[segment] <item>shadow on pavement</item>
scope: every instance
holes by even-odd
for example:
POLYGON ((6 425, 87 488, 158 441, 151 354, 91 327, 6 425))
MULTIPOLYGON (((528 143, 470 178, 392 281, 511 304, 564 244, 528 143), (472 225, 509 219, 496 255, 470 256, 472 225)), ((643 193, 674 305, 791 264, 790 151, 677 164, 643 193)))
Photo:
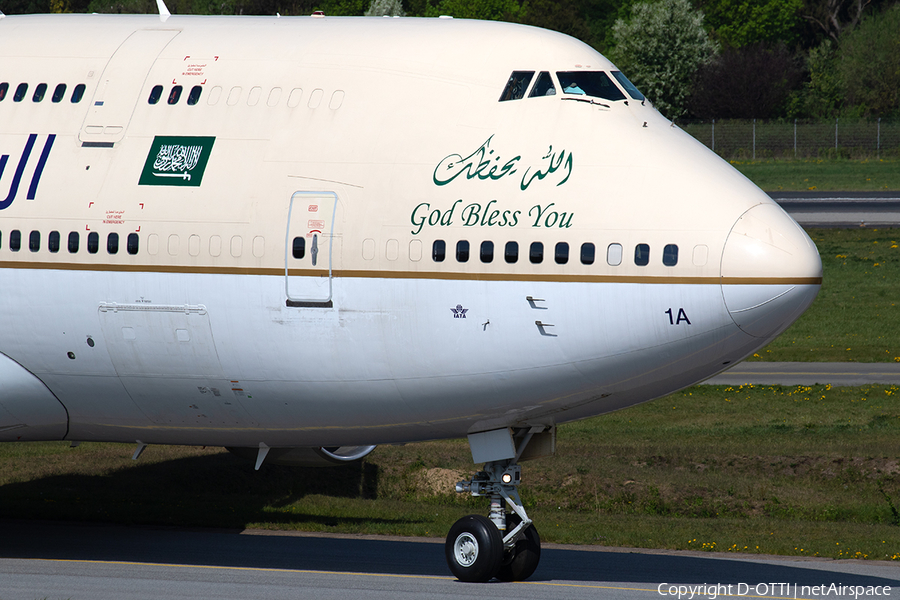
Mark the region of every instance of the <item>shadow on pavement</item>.
MULTIPOLYGON (((244 535, 228 531, 133 527, 40 521, 0 521, 0 558, 15 558, 127 562, 366 573, 450 577, 443 555, 443 545, 426 541, 401 541, 364 538, 307 536, 290 534, 244 535)), ((813 563, 820 568, 733 560, 716 555, 707 557, 595 551, 544 548, 541 563, 531 581, 575 581, 608 583, 623 582, 685 584, 725 584, 779 582, 802 585, 900 586, 900 569, 896 578, 830 572, 821 568, 828 563, 813 563)))

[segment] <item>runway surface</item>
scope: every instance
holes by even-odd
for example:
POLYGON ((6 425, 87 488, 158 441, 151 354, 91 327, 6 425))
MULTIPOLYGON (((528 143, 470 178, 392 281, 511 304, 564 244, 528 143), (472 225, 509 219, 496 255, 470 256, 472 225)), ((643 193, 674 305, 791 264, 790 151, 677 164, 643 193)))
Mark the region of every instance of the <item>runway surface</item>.
POLYGON ((885 227, 900 225, 900 192, 883 191, 885 192, 768 192, 770 196, 801 225, 808 227, 885 227))
POLYGON ((206 531, 40 522, 0 521, 0 597, 4 600, 64 599, 118 600, 169 599, 214 600, 304 598, 327 599, 462 598, 635 599, 678 598, 678 586, 708 586, 693 598, 717 596, 753 598, 829 598, 837 600, 900 596, 900 568, 895 564, 877 561, 846 561, 545 545, 539 569, 528 583, 463 584, 450 577, 443 556, 443 540, 319 535, 287 533, 206 531), (853 591, 837 594, 831 584, 874 591, 854 598, 853 591), (710 585, 724 586, 713 591, 710 585))
POLYGON ((900 363, 862 363, 848 362, 838 363, 816 362, 743 362, 720 374, 705 381, 704 384, 725 385, 760 384, 767 385, 800 385, 831 384, 835 386, 857 386, 871 384, 900 384, 900 363))

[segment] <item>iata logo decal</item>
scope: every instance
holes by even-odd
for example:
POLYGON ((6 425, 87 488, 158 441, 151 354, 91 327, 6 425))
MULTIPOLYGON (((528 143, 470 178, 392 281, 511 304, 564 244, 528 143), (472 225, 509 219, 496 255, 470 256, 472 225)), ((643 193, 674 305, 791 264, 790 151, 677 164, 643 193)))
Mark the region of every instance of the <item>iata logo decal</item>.
MULTIPOLYGON (((8 193, 4 200, 0 201, 0 210, 8 208, 16 197, 31 155, 39 134, 30 134, 20 157, 8 188, 8 193)), ((31 200, 35 199, 40 180, 56 136, 55 134, 49 134, 46 140, 33 172, 27 192, 26 199, 31 200)), ((2 184, 4 175, 10 156, 5 154, 0 157, 0 184, 2 184)))
POLYGON ((463 308, 461 304, 459 304, 454 308, 450 309, 453 313, 454 318, 458 318, 465 319, 467 313, 469 309, 463 308))
POLYGON ((190 186, 196 187, 200 185, 215 139, 213 137, 165 136, 155 136, 140 177, 139 185, 190 186))

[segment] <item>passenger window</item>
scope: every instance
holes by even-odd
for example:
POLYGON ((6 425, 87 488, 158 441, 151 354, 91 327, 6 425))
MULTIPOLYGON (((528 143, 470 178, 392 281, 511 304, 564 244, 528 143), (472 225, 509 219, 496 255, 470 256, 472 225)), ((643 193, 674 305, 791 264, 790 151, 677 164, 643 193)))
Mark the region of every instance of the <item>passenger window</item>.
POLYGON ((0 84, 0 101, 4 100, 7 94, 9 86, 8 82, 3 82, 1 83, 0 84))
POLYGON ((555 252, 555 260, 557 264, 565 264, 568 262, 569 254, 569 247, 567 243, 563 242, 556 243, 555 252))
POLYGON ((109 233, 107 241, 107 250, 109 254, 117 254, 119 247, 119 237, 117 233, 109 233))
POLYGON ((139 235, 136 233, 130 233, 127 238, 127 250, 128 254, 132 255, 136 255, 139 250, 139 235))
POLYGON ((493 258, 494 250, 494 246, 493 242, 489 241, 485 241, 481 243, 480 258, 483 263, 488 263, 492 262, 493 258))
MULTIPOLYGON (((261 86, 253 86, 249 92, 247 102, 248 106, 256 106, 258 103, 261 96, 261 86)), ((198 88, 194 88, 199 90, 199 85, 198 88)))
POLYGON ((612 74, 619 83, 634 100, 643 101, 645 98, 641 92, 637 89, 635 85, 631 82, 619 71, 611 71, 612 74))
POLYGON ((678 246, 674 244, 669 244, 664 247, 663 254, 663 264, 666 266, 675 266, 678 261, 678 246))
POLYGON ((304 258, 305 254, 305 237, 298 236, 293 238, 292 247, 292 257, 295 259, 300 259, 304 258))
POLYGON ((441 262, 445 260, 446 250, 446 243, 442 240, 436 240, 433 244, 432 258, 436 262, 441 262))
POLYGON ((456 258, 458 262, 467 262, 469 259, 469 251, 470 249, 469 242, 465 240, 461 240, 457 243, 456 250, 456 258))
POLYGON ((157 85, 152 88, 148 100, 148 104, 153 105, 157 104, 161 98, 164 89, 162 85, 157 85))
POLYGON ((193 87, 190 92, 187 100, 187 104, 192 106, 198 104, 202 91, 202 87, 198 85, 193 87))
POLYGON ((85 84, 78 84, 73 90, 71 98, 71 103, 78 103, 82 100, 86 88, 85 84))
POLYGON ((77 253, 79 249, 79 243, 80 237, 78 232, 71 232, 68 236, 67 244, 67 248, 69 253, 77 253))
POLYGON ((639 244, 635 246, 634 259, 635 265, 640 266, 645 266, 649 264, 649 245, 645 244, 639 244))
POLYGON ((695 266, 699 266, 701 267, 706 265, 708 260, 708 246, 704 245, 698 245, 694 247, 692 261, 695 266))
POLYGON ((27 93, 28 85, 27 83, 20 83, 17 87, 13 98, 14 102, 21 102, 24 98, 27 93))
POLYGON ((195 257, 200 254, 201 244, 201 239, 199 235, 193 234, 189 237, 188 244, 188 249, 189 255, 195 257))
POLYGON ((60 233, 57 231, 51 231, 48 237, 48 248, 51 253, 57 253, 60 248, 60 233))
POLYGON ((567 72, 556 72, 564 94, 585 95, 613 101, 625 100, 625 96, 615 85, 606 73, 601 71, 592 72, 582 71, 571 71, 567 72))
POLYGON ((65 95, 66 90, 68 85, 61 83, 56 86, 51 100, 54 103, 58 103, 62 101, 65 95))
POLYGON ((10 250, 14 252, 18 252, 21 247, 21 232, 18 230, 12 230, 10 233, 10 237, 9 246, 10 250))
POLYGON ((530 247, 529 258, 531 263, 537 264, 542 262, 543 258, 543 244, 540 242, 533 242, 530 247))
POLYGON ((40 231, 31 231, 29 238, 29 250, 32 252, 38 252, 40 249, 40 231))
POLYGON ((167 102, 169 105, 173 105, 177 104, 180 98, 182 91, 182 86, 176 84, 171 90, 167 102))
POLYGON ((89 253, 94 254, 98 253, 99 247, 99 234, 96 232, 91 232, 88 236, 87 249, 89 253))
POLYGON ((514 71, 510 76, 501 96, 499 101, 517 100, 523 98, 530 82, 534 75, 534 71, 514 71))
POLYGON ((516 263, 518 258, 518 245, 516 241, 511 241, 506 243, 505 250, 505 261, 508 263, 516 263))
POLYGON ((410 241, 409 246, 409 256, 411 261, 415 262, 419 262, 422 257, 422 243, 420 239, 415 239, 410 241))
POLYGON ((614 243, 609 245, 607 253, 607 261, 608 265, 613 266, 618 266, 622 263, 623 255, 623 249, 622 244, 614 243))
POLYGON ((46 83, 41 83, 36 86, 32 99, 33 102, 37 103, 42 101, 46 93, 48 87, 46 83))
POLYGON ((556 90, 551 75, 546 71, 542 71, 539 75, 532 90, 529 95, 529 98, 533 97, 552 96, 556 94, 556 90))
POLYGON ((593 264, 595 260, 595 247, 593 243, 584 243, 581 247, 581 260, 582 264, 589 265, 593 264))

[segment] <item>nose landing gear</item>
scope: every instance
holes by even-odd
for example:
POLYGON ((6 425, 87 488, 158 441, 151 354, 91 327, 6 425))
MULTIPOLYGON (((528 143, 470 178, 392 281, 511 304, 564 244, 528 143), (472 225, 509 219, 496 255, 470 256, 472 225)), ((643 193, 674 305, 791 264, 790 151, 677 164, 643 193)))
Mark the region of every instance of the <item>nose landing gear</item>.
POLYGON ((495 577, 502 581, 522 581, 531 576, 536 569, 540 558, 540 538, 519 497, 517 487, 521 482, 521 468, 516 461, 525 458, 531 458, 552 453, 555 445, 555 429, 544 432, 544 427, 534 427, 529 430, 514 431, 509 429, 468 436, 474 458, 489 456, 495 458, 514 451, 512 457, 486 461, 483 470, 477 473, 471 480, 457 483, 455 491, 475 496, 488 496, 491 500, 490 516, 469 515, 459 520, 452 526, 445 543, 445 554, 450 570, 462 582, 486 582, 495 577), (536 433, 543 439, 537 451, 523 457, 525 447, 536 433), (508 439, 510 446, 504 447, 504 436, 508 439), (506 511, 504 503, 509 506, 511 512, 506 511))

